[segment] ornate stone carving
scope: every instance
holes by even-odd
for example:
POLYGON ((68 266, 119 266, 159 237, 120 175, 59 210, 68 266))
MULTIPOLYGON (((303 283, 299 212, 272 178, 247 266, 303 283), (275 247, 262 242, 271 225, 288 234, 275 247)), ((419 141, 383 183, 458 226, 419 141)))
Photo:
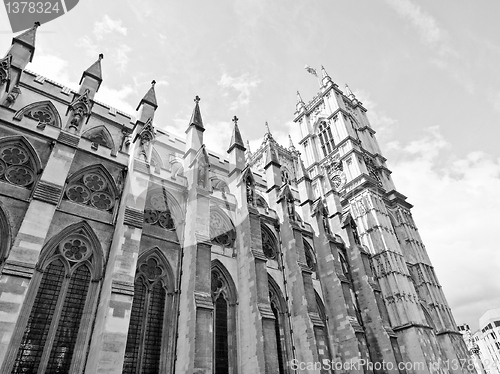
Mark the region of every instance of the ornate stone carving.
POLYGON ((6 83, 10 80, 10 68, 12 56, 9 54, 4 58, 0 60, 0 85, 2 85, 6 83))
POLYGON ((343 165, 338 154, 334 154, 327 158, 323 166, 327 174, 332 186, 336 191, 340 191, 345 184, 346 180, 345 172, 344 174, 343 169, 343 165))
POLYGON ((77 96, 69 106, 67 110, 72 112, 71 118, 69 123, 68 128, 75 133, 79 132, 82 122, 83 118, 90 115, 91 107, 91 103, 89 97, 90 92, 87 88, 83 95, 77 96))

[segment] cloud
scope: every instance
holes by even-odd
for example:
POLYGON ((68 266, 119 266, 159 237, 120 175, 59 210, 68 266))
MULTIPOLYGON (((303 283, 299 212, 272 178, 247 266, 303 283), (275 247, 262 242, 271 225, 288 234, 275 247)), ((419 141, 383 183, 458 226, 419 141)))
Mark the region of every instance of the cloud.
POLYGON ((104 103, 114 108, 131 115, 134 116, 136 112, 135 110, 136 108, 132 105, 130 100, 137 100, 136 93, 134 89, 131 86, 127 85, 122 86, 120 89, 116 89, 103 85, 102 84, 99 90, 96 95, 96 100, 104 103), (135 94, 133 98, 129 98, 131 94, 135 94))
POLYGON ((405 145, 393 142, 387 151, 387 159, 396 161, 389 162, 398 191, 409 197, 409 202, 415 205, 412 211, 421 235, 449 303, 453 310, 456 322, 477 325, 478 319, 487 309, 500 306, 500 285, 493 277, 500 272, 500 255, 497 250, 498 214, 500 210, 500 200, 495 198, 500 190, 500 161, 481 151, 473 151, 461 158, 454 157, 450 144, 441 134, 438 127, 428 128, 426 135, 405 145))
POLYGON ((115 20, 111 19, 108 15, 104 15, 102 21, 95 22, 93 32, 97 40, 102 40, 106 34, 109 34, 115 32, 121 34, 125 36, 127 35, 127 28, 122 25, 122 20, 115 20))
POLYGON ((224 96, 230 96, 226 89, 230 89, 236 91, 238 95, 236 99, 232 102, 229 109, 234 110, 240 108, 247 107, 249 104, 252 91, 256 88, 261 81, 258 77, 252 76, 248 73, 243 74, 238 77, 232 77, 225 72, 218 81, 218 85, 224 89, 224 96))
POLYGON ((27 69, 63 85, 76 90, 78 86, 76 82, 69 77, 68 72, 68 62, 54 54, 47 53, 43 48, 37 47, 37 54, 35 59, 27 67, 27 69))
POLYGON ((451 48, 447 45, 447 33, 439 26, 437 21, 430 15, 422 11, 421 7, 411 0, 386 0, 387 3, 403 17, 407 18, 419 33, 423 42, 431 46, 439 47, 442 53, 447 53, 452 52, 451 48))
POLYGON ((378 109, 378 105, 373 101, 372 101, 368 92, 362 89, 357 89, 356 97, 362 102, 363 106, 367 109, 368 113, 368 118, 373 129, 375 129, 377 133, 377 137, 379 142, 389 138, 392 134, 395 126, 397 122, 397 120, 391 117, 383 111, 378 109))

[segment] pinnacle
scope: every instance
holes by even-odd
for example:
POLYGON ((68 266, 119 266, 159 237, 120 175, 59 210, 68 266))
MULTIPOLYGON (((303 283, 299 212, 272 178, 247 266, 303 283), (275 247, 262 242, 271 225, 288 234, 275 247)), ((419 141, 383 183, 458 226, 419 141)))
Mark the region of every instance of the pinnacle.
POLYGON ((31 63, 34 53, 36 37, 36 31, 39 26, 40 26, 40 22, 35 22, 33 27, 29 29, 23 33, 19 35, 14 37, 12 43, 13 45, 16 41, 17 42, 27 47, 32 50, 32 53, 30 59, 31 63))
POLYGON ((85 76, 87 76, 91 77, 95 79, 99 82, 99 86, 102 81, 102 76, 101 61, 104 57, 102 53, 100 53, 97 61, 93 63, 90 67, 86 69, 83 73, 79 84, 81 84, 85 76))
POLYGON ((236 147, 244 151, 246 150, 239 130, 237 122, 238 122, 238 119, 235 115, 232 121, 234 122, 234 126, 230 144, 230 146, 227 152, 229 153, 236 147))
POLYGON ((201 99, 197 95, 194 100, 196 104, 191 117, 189 124, 189 126, 194 126, 203 131, 204 131, 203 120, 202 122, 201 112, 199 106, 199 102, 201 99))
POLYGON ((136 110, 138 110, 141 105, 145 103, 145 104, 149 104, 151 106, 155 109, 158 107, 157 102, 154 86, 155 86, 156 82, 154 79, 151 83, 151 87, 150 88, 145 95, 141 100, 136 110))

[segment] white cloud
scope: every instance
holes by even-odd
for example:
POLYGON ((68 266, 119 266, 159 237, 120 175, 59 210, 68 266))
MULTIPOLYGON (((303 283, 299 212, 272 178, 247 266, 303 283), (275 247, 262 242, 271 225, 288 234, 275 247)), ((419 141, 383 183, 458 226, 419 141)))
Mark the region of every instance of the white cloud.
POLYGON ((500 285, 494 277, 500 272, 500 255, 497 250, 498 242, 496 235, 499 231, 498 216, 500 209, 500 201, 497 197, 500 190, 500 161, 480 151, 471 152, 462 158, 455 158, 450 153, 450 145, 442 136, 437 127, 431 127, 422 139, 415 140, 404 146, 393 142, 387 153, 388 160, 395 160, 388 165, 392 171, 398 191, 409 197, 408 201, 414 205, 413 212, 415 220, 448 300, 453 309, 457 323, 465 323, 476 324, 481 314, 488 309, 500 305, 500 285))
POLYGON ((77 46, 81 48, 81 50, 85 51, 86 54, 91 57, 97 57, 100 52, 97 44, 93 41, 91 37, 87 36, 82 36, 84 37, 79 38, 77 42, 77 46))
POLYGON ((378 109, 378 105, 373 101, 372 101, 368 92, 362 89, 356 89, 356 97, 362 102, 363 106, 367 109, 368 113, 368 118, 373 129, 375 129, 377 133, 377 137, 380 142, 391 136, 395 125, 398 122, 383 111, 378 109))
POLYGON ((115 20, 111 19, 108 15, 104 15, 102 21, 95 22, 93 32, 97 40, 102 40, 105 35, 115 32, 121 34, 125 36, 127 35, 127 27, 122 26, 122 20, 115 20))
POLYGON ((104 85, 102 85, 96 95, 96 100, 97 100, 117 109, 133 116, 136 113, 135 108, 130 102, 130 100, 137 100, 136 93, 132 87, 128 85, 123 86, 119 89, 115 89, 104 85), (129 98, 131 94, 135 94, 133 98, 129 98))
POLYGON ((54 54, 46 53, 43 48, 38 48, 36 58, 27 67, 27 69, 32 71, 56 82, 64 85, 73 89, 78 87, 77 83, 68 76, 68 62, 54 54))
MULTIPOLYGON (((248 73, 243 74, 238 77, 232 77, 226 73, 224 73, 219 80, 218 84, 225 89, 231 89, 237 92, 238 94, 237 98, 231 103, 230 110, 234 110, 240 108, 248 106, 250 102, 251 93, 258 85, 262 81, 258 77, 252 76, 248 73)), ((229 95, 227 91, 224 91, 224 97, 229 95)))

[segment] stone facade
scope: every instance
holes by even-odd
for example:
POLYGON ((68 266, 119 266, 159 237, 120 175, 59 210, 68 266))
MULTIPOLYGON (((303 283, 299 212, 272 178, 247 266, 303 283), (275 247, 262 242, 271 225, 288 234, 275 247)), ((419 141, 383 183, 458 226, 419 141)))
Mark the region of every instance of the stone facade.
POLYGON ((36 26, 17 37, 0 65, 0 361, 1 373, 335 373, 467 373, 467 367, 441 366, 436 363, 467 358, 467 352, 415 225, 406 198, 396 191, 361 103, 348 91, 342 93, 323 69, 323 88, 307 106, 299 96, 295 121, 302 131, 302 155, 291 143, 288 148, 277 144, 268 128, 261 146, 253 153, 244 145, 236 117, 227 159, 210 152, 203 143, 204 128, 198 96, 184 139, 154 128, 154 116, 157 106, 154 83, 139 104, 137 119, 93 99, 102 82, 101 65, 102 56, 84 72, 77 92, 24 69, 35 52, 36 26))

